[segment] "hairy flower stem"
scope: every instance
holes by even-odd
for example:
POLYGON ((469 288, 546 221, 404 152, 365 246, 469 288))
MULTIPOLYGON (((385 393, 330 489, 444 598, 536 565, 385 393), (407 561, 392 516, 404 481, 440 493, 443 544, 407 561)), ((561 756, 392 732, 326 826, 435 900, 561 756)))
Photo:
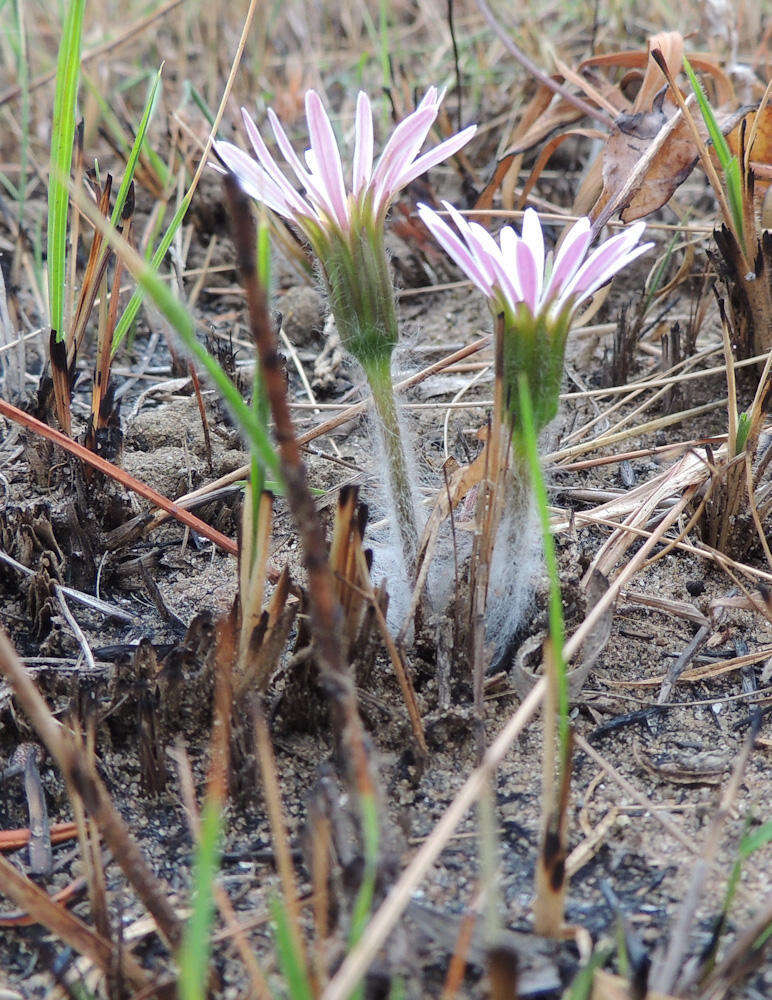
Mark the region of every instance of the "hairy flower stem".
POLYGON ((401 546, 408 573, 412 578, 415 569, 419 538, 414 498, 406 454, 401 433, 390 368, 390 360, 387 356, 365 366, 365 372, 372 392, 378 428, 386 459, 391 499, 394 506, 401 546))

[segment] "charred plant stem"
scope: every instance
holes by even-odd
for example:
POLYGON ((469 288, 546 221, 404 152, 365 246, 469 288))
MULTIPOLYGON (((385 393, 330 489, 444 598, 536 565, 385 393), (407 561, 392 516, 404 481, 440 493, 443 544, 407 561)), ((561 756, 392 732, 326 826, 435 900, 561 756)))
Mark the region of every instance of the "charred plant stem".
POLYGON ((341 639, 344 633, 342 609, 336 596, 334 579, 327 555, 324 534, 307 481, 306 472, 292 422, 278 348, 277 336, 269 318, 265 293, 259 282, 256 264, 256 231, 249 201, 233 175, 227 174, 224 180, 239 268, 245 291, 252 333, 262 369, 266 393, 274 422, 282 476, 285 482, 287 500, 302 540, 309 595, 311 625, 322 672, 343 735, 351 781, 360 797, 374 798, 374 790, 353 683, 346 669, 341 639))

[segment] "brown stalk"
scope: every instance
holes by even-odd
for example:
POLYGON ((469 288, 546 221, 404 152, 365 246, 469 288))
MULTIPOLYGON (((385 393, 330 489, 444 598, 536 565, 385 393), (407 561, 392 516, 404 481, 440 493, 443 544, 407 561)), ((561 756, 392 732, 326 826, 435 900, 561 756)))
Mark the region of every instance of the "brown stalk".
POLYGON ((57 333, 52 329, 50 333, 49 344, 49 354, 53 387, 55 407, 57 418, 64 435, 69 436, 71 431, 70 394, 74 369, 68 366, 66 344, 64 339, 57 339, 57 333))
POLYGON ((346 747, 351 781, 358 794, 373 795, 374 789, 353 682, 347 671, 341 642, 343 618, 327 553, 323 529, 308 484, 300 447, 292 423, 276 335, 269 317, 265 293, 259 282, 255 259, 256 231, 249 201, 233 175, 226 174, 224 180, 239 268, 245 291, 252 335, 255 342, 274 423, 282 476, 286 485, 287 500, 303 544, 304 564, 307 573, 311 625, 321 669, 330 697, 339 717, 336 724, 346 747))
POLYGON ((153 916, 160 931, 176 951, 182 939, 182 924, 170 904, 167 891, 152 873, 135 841, 131 837, 124 821, 113 804, 101 780, 91 765, 65 736, 63 729, 55 720, 35 685, 24 668, 7 636, 0 629, 0 670, 5 676, 19 704, 37 731, 68 783, 77 789, 87 809, 97 824, 104 840, 140 899, 153 916))
POLYGON ((98 471, 120 483, 196 532, 214 543, 221 549, 233 555, 237 553, 236 543, 189 512, 168 499, 124 470, 91 451, 61 432, 51 427, 10 403, 0 398, 0 415, 30 429, 35 433, 50 440, 98 471))
POLYGON ((571 766, 569 749, 569 759, 561 763, 559 774, 560 784, 556 795, 555 782, 555 746, 558 728, 558 697, 556 663, 549 639, 544 646, 544 670, 547 680, 542 719, 543 729, 542 796, 542 823, 541 842, 535 875, 534 928, 537 934, 560 939, 564 928, 565 898, 567 887, 565 868, 566 854, 566 830, 571 766))
MULTIPOLYGON (((104 246, 104 239, 101 233, 95 228, 88 260, 72 324, 66 335, 68 364, 72 364, 82 343, 87 323, 101 284, 106 274, 112 251, 104 246)), ((98 211, 104 219, 108 219, 110 215, 110 198, 113 180, 112 175, 108 173, 97 204, 98 211)))
POLYGON ((487 953, 488 973, 491 1000, 517 1000, 518 996, 517 982, 518 978, 518 959, 517 952, 511 947, 503 944, 490 948, 487 953))
POLYGON ((471 945, 478 915, 471 907, 465 914, 460 925, 454 949, 448 968, 440 1000, 453 1000, 461 988, 466 970, 469 951, 471 945))

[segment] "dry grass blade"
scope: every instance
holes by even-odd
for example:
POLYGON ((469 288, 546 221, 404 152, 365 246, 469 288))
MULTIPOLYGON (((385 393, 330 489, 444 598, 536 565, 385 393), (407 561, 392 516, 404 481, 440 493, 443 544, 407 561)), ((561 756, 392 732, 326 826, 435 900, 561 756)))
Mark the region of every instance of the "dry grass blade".
POLYGON ((321 1000, 346 1000, 354 986, 362 977, 409 903, 415 890, 443 849, 468 810, 474 803, 520 732, 524 729, 539 706, 544 695, 545 682, 541 679, 505 725, 502 731, 486 753, 481 764, 469 777, 422 846, 389 892, 388 896, 371 920, 361 940, 348 955, 333 979, 322 993, 321 1000))
POLYGON ((321 523, 308 485, 300 448, 291 419, 284 376, 280 366, 277 338, 269 317, 265 295, 258 278, 255 251, 257 245, 256 230, 249 201, 233 176, 225 175, 225 188, 232 221, 240 274, 244 285, 252 334, 258 353, 266 392, 274 422, 282 476, 286 485, 288 502, 303 544, 304 563, 307 574, 312 628, 316 650, 337 717, 335 724, 346 750, 346 762, 352 787, 361 795, 373 796, 374 786, 353 684, 346 668, 342 640, 343 613, 335 591, 335 581, 330 565, 321 523))
POLYGON ((131 955, 125 951, 121 952, 79 919, 53 900, 41 889, 20 873, 12 863, 0 854, 0 874, 3 894, 13 899, 17 906, 45 927, 48 931, 78 952, 92 960, 105 974, 112 974, 116 968, 120 968, 124 976, 136 990, 149 986, 149 978, 131 955))
POLYGON ((650 979, 652 988, 668 994, 679 987, 679 978, 683 970, 683 961, 688 945, 690 931, 694 924, 696 909, 705 887, 707 874, 718 850, 722 831, 738 793, 755 740, 760 719, 757 715, 757 722, 748 734, 736 762, 733 774, 726 788, 708 834, 706 842, 702 846, 692 873, 692 877, 675 926, 671 934, 667 952, 660 965, 653 969, 650 979))

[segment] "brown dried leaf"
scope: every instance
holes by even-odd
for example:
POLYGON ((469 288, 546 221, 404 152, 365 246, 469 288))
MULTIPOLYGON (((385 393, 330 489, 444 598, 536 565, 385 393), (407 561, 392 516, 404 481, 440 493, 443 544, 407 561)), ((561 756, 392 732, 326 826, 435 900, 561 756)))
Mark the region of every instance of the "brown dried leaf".
MULTIPOLYGON (((604 204, 621 190, 633 170, 657 139, 661 129, 675 116, 676 108, 661 95, 651 110, 619 116, 605 147, 603 161, 603 191, 598 202, 604 204)), ((698 152, 688 123, 682 119, 664 140, 639 185, 632 193, 621 214, 622 221, 628 223, 652 213, 666 203, 677 189, 687 178, 698 161, 698 152)), ((734 128, 741 112, 729 112, 718 110, 716 116, 724 135, 734 128)), ((707 131, 700 116, 694 113, 694 119, 703 138, 707 140, 707 131)))

